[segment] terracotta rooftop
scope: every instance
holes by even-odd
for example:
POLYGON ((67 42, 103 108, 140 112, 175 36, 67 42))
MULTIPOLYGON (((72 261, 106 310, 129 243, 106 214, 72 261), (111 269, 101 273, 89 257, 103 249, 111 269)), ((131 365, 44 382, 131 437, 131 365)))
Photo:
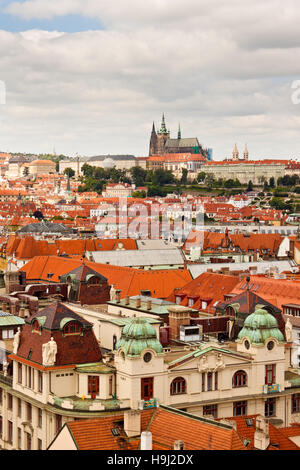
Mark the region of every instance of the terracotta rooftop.
MULTIPOLYGON (((151 297, 162 298, 168 297, 175 288, 181 288, 192 279, 191 275, 187 269, 142 270, 138 269, 102 264, 86 261, 84 264, 103 276, 108 279, 108 284, 116 286, 115 288, 121 290, 121 297, 137 295, 143 290, 151 290, 151 297)), ((53 256, 36 256, 23 266, 21 270, 26 272, 26 278, 28 283, 33 282, 44 282, 59 283, 61 276, 79 267, 82 263, 81 259, 53 256)))

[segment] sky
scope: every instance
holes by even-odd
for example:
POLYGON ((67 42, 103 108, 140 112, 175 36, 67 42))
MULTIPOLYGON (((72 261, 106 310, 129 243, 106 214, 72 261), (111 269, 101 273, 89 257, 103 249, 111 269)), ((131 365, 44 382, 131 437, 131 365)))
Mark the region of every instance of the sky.
POLYGON ((176 137, 180 122, 182 137, 196 137, 204 147, 213 149, 213 158, 219 160, 230 157, 236 142, 241 156, 247 143, 250 159, 271 158, 300 158, 300 9, 296 0, 255 0, 249 1, 229 0, 113 0, 0 0, 0 151, 12 152, 51 153, 88 156, 104 154, 132 154, 136 156, 148 156, 149 141, 153 120, 159 129, 163 112, 172 137, 176 137))

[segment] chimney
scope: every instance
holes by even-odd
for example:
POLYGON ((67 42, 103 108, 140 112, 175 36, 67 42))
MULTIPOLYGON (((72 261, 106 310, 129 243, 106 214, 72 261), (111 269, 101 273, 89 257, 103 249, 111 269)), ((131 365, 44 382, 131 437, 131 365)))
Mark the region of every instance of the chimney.
POLYGON ((152 301, 151 300, 147 300, 147 310, 151 310, 152 306, 152 301))
POLYGON ((270 444, 269 427, 269 422, 262 417, 263 416, 258 416, 256 419, 256 427, 254 435, 254 448, 260 450, 266 450, 269 444, 270 444))
POLYGON ((141 432, 141 420, 140 411, 138 410, 129 410, 124 412, 124 430, 128 437, 139 436, 141 432))
POLYGON ((152 433, 148 431, 143 431, 141 434, 141 447, 140 445, 141 450, 152 450, 152 433))
POLYGON ((5 312, 7 311, 7 307, 6 303, 3 303, 2 306, 2 311, 5 312))
POLYGON ((170 334, 170 339, 173 340, 179 339, 180 335, 180 326, 184 325, 186 326, 190 326, 190 319, 191 309, 188 308, 184 306, 179 305, 175 305, 168 308, 169 314, 169 318, 170 334))
POLYGON ((15 304, 11 304, 10 311, 11 314, 14 315, 16 314, 16 305, 15 304))
POLYGON ((120 303, 121 297, 121 290, 116 290, 116 303, 120 303))
POLYGON ((125 297, 125 305, 129 305, 129 297, 127 294, 125 297))
POLYGON ((20 308, 19 313, 19 317, 24 318, 25 316, 25 308, 21 307, 23 308, 20 308))
POLYGON ((136 308, 140 308, 141 306, 141 299, 139 296, 136 300, 136 308))

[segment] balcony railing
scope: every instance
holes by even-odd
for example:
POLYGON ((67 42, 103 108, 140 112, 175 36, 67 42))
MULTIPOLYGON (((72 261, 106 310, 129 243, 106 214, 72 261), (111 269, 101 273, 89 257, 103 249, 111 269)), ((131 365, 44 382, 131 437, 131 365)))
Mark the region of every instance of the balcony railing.
POLYGON ((13 377, 11 376, 4 376, 4 374, 0 372, 0 382, 4 383, 8 385, 12 386, 13 382, 13 377))
POLYGON ((277 393, 281 391, 280 388, 280 384, 274 384, 270 385, 264 385, 263 388, 263 393, 267 394, 272 393, 277 393))

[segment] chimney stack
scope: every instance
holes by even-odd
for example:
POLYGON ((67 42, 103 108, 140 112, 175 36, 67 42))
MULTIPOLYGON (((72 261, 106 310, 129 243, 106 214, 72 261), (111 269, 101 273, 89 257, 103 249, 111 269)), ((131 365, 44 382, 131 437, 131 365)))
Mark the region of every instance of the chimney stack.
POLYGON ((152 450, 152 433, 148 431, 143 431, 141 434, 141 450, 152 450))
POLYGON ((24 318, 25 316, 25 309, 23 306, 21 309, 20 307, 19 313, 19 317, 24 318))
POLYGON ((141 432, 141 420, 140 411, 138 410, 129 410, 124 412, 124 430, 128 437, 139 436, 141 432))
POLYGON ((152 302, 150 298, 148 301, 147 299, 147 310, 151 310, 152 306, 152 302))
POLYGON ((125 305, 129 305, 129 295, 126 295, 125 298, 125 305))
POLYGON ((121 290, 116 290, 116 303, 120 303, 121 299, 121 290))
POLYGON ((259 415, 256 419, 256 427, 254 435, 254 448, 260 450, 266 450, 269 444, 270 444, 269 427, 269 423, 264 417, 260 416, 259 415))
POLYGON ((169 324, 171 332, 170 339, 173 340, 179 339, 180 335, 180 326, 184 325, 185 326, 190 326, 190 316, 192 311, 190 308, 183 306, 179 305, 175 305, 168 308, 169 314, 169 324))
POLYGON ((141 299, 139 296, 136 300, 136 308, 140 308, 141 306, 141 299))

